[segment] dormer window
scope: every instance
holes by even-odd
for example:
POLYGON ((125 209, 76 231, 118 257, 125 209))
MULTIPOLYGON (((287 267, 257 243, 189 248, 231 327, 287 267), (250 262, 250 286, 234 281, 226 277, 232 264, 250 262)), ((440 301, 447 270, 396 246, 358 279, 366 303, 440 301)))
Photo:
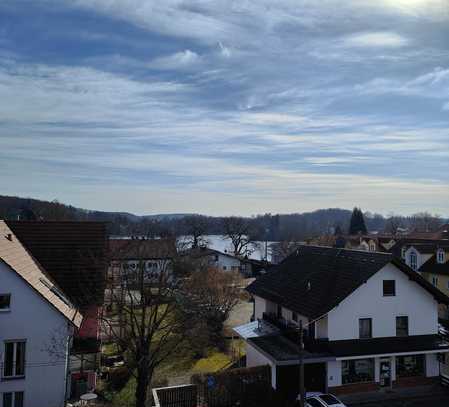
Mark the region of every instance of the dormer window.
POLYGON ((417 256, 415 252, 411 252, 410 255, 410 267, 414 270, 416 271, 418 267, 417 264, 417 256))
POLYGON ((441 264, 445 263, 445 254, 444 250, 440 249, 437 252, 437 261, 440 265, 441 264))

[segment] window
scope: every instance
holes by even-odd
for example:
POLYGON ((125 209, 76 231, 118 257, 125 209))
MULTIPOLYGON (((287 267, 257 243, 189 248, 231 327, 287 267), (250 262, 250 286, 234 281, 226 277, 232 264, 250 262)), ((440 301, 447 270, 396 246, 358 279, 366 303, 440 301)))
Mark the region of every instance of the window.
POLYGON ((22 392, 6 392, 8 393, 3 393, 3 407, 23 407, 24 403, 24 393, 22 392))
POLYGON ((3 378, 10 378, 23 377, 25 374, 25 341, 19 342, 5 342, 4 362, 3 369, 3 378))
POLYGON ((402 246, 401 253, 401 258, 405 260, 406 256, 407 247, 405 245, 403 248, 402 246))
POLYGON ((345 384, 367 382, 374 382, 374 359, 359 359, 357 360, 346 360, 342 361, 342 383, 345 384))
POLYGON ((296 322, 298 322, 298 314, 294 312, 292 312, 292 320, 296 322))
POLYGON ((439 249, 437 253, 437 261, 440 265, 441 264, 445 263, 445 252, 441 249, 439 249))
POLYGON ((396 377, 408 377, 423 376, 425 375, 424 362, 424 355, 409 355, 411 356, 396 357, 396 377))
POLYGON ((0 294, 0 311, 6 311, 10 310, 10 303, 11 295, 9 294, 0 294))
POLYGON ((307 404, 308 405, 312 407, 323 407, 323 404, 315 398, 309 398, 305 400, 307 404))
POLYGON ((395 280, 384 280, 383 283, 383 296, 395 296, 395 280))
POLYGON ((413 270, 417 270, 418 266, 417 265, 417 256, 415 252, 411 252, 410 255, 410 266, 413 270))
POLYGON ((370 318, 361 318, 363 319, 359 319, 359 338, 361 339, 365 339, 372 338, 372 319, 370 318))
POLYGON ((323 394, 318 396, 318 398, 319 398, 325 402, 328 406, 337 405, 341 405, 341 403, 337 398, 330 394, 323 394))
POLYGON ((282 306, 278 304, 277 307, 277 318, 281 319, 282 317, 282 306))
POLYGON ((438 277, 434 276, 432 278, 432 283, 436 288, 438 285, 439 281, 438 277))
POLYGON ((223 266, 223 270, 226 271, 227 270, 227 266, 223 266))
POLYGON ((370 251, 374 252, 376 251, 376 247, 375 243, 370 243, 370 251))
POLYGON ((408 328, 408 316, 399 316, 397 317, 396 318, 396 336, 407 336, 409 335, 408 328))

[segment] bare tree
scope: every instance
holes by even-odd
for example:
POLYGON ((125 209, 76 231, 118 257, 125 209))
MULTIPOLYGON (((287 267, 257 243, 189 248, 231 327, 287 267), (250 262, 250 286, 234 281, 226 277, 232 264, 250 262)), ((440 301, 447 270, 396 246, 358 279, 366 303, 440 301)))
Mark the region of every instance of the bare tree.
POLYGON ((190 247, 194 249, 202 245, 207 243, 205 236, 207 232, 208 227, 206 219, 202 216, 198 215, 193 215, 187 216, 182 220, 186 229, 187 242, 190 247))
POLYGON ((271 258, 274 263, 279 263, 295 251, 302 243, 297 241, 293 239, 282 240, 282 241, 271 244, 270 248, 271 250, 271 258))
POLYGON ((206 325, 210 339, 214 344, 219 346, 223 345, 223 340, 222 332, 224 323, 228 318, 231 312, 238 303, 240 299, 242 276, 237 272, 227 272, 214 268, 207 268, 205 267, 193 273, 189 279, 185 281, 184 290, 185 295, 184 300, 184 307, 188 309, 190 313, 195 314, 199 320, 206 325))
POLYGON ((427 212, 423 212, 412 215, 411 220, 411 225, 414 231, 421 232, 433 232, 437 230, 441 226, 442 222, 440 215, 433 215, 427 212))
POLYGON ((224 238, 230 238, 233 248, 234 254, 238 256, 242 256, 250 253, 255 249, 252 247, 253 241, 251 237, 253 230, 250 221, 244 218, 238 217, 229 217, 223 219, 224 238))
MULTIPOLYGON (((136 260, 132 261, 121 262, 120 269, 119 289, 113 290, 111 294, 114 307, 118 310, 118 315, 103 318, 103 324, 107 329, 113 342, 122 354, 126 355, 126 365, 130 374, 136 378, 135 407, 145 407, 149 388, 156 368, 170 355, 176 352, 185 339, 190 325, 193 320, 192 315, 188 315, 185 308, 180 306, 180 299, 182 295, 182 276, 178 275, 175 264, 176 260, 167 256, 156 261, 146 262, 147 254, 139 252, 133 254, 136 260)), ((136 241, 134 246, 140 242, 136 241)))
POLYGON ((396 236, 397 233, 399 228, 404 226, 403 218, 399 216, 395 216, 394 214, 390 214, 390 215, 386 221, 385 228, 385 232, 389 233, 393 236, 396 236))

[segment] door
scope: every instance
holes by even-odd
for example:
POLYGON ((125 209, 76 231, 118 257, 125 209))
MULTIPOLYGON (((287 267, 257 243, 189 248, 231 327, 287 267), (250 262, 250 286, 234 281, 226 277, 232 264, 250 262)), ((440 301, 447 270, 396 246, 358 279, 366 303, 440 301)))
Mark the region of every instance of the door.
POLYGON ((380 386, 384 388, 392 387, 391 386, 391 360, 389 359, 381 359, 380 364, 380 386))

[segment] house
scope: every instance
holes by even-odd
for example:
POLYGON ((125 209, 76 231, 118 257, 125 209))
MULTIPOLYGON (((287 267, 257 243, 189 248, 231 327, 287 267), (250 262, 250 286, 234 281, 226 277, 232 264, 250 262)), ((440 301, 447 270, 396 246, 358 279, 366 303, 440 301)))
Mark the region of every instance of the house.
POLYGON ((174 239, 124 239, 110 238, 108 244, 110 263, 108 271, 108 286, 115 286, 120 285, 123 281, 123 273, 127 274, 126 279, 128 282, 140 267, 144 267, 144 278, 149 283, 160 274, 163 268, 172 266, 172 263, 177 254, 176 243, 174 239))
POLYGON ((8 226, 18 238, 27 250, 39 263, 65 294, 68 300, 76 306, 84 316, 81 326, 75 333, 70 354, 70 376, 68 381, 69 393, 72 397, 77 397, 89 390, 95 389, 101 351, 100 330, 100 318, 102 310, 106 280, 107 254, 106 224, 102 222, 50 221, 7 221, 8 226))
POLYGON ((64 407, 67 394, 67 384, 70 378, 68 369, 70 344, 75 330, 81 326, 83 318, 79 310, 70 300, 62 289, 25 247, 14 232, 4 221, 0 221, 0 359, 1 363, 0 396, 0 406, 5 407, 64 407))
POLYGON ((211 267, 224 271, 233 271, 251 275, 251 265, 246 259, 242 259, 226 252, 221 252, 217 250, 206 247, 199 247, 197 248, 191 249, 184 252, 184 256, 186 256, 197 265, 211 267))
POLYGON ((438 304, 449 304, 449 298, 418 274, 390 254, 312 246, 300 246, 298 250, 246 288, 254 299, 254 322, 234 329, 246 342, 247 367, 269 364, 272 369, 272 385, 288 398, 294 398, 299 392, 299 348, 298 327, 301 322, 305 330, 304 344, 305 384, 307 391, 328 391, 336 393, 356 392, 433 382, 439 375, 440 355, 449 351, 449 343, 439 337, 438 304))

